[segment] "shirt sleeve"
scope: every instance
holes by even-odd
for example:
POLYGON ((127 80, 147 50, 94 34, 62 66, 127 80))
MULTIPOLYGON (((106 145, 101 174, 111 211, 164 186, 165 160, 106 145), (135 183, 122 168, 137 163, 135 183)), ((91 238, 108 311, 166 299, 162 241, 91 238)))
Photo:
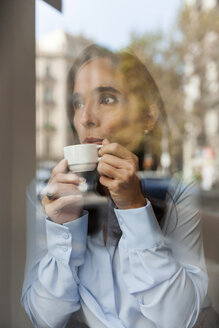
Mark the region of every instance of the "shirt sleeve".
POLYGON ((48 328, 61 328, 65 327, 72 312, 77 311, 80 307, 78 289, 78 283, 77 270, 79 266, 83 264, 86 249, 87 231, 88 217, 87 213, 83 213, 84 215, 78 219, 62 225, 53 222, 47 218, 45 221, 47 248, 44 256, 34 263, 32 263, 32 266, 26 269, 25 277, 21 302, 35 327, 48 328))
POLYGON ((201 234, 200 219, 200 215, 196 205, 194 190, 191 186, 184 191, 174 204, 169 204, 166 214, 165 220, 168 224, 169 228, 165 226, 166 234, 161 229, 156 218, 150 202, 148 200, 146 206, 138 209, 124 210, 114 209, 122 232, 122 236, 119 243, 119 249, 122 273, 128 289, 129 293, 135 296, 139 304, 139 308, 142 314, 153 322, 157 327, 164 328, 174 327, 185 328, 189 328, 193 326, 198 316, 201 305, 207 293, 208 281, 205 264, 201 234))

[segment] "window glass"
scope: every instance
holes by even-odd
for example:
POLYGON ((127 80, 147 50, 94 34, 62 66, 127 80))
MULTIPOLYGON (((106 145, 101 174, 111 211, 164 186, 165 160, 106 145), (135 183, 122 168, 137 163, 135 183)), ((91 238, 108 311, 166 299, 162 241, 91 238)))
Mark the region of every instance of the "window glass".
MULTIPOLYGON (((64 157, 64 146, 84 143, 101 144, 106 137, 110 143, 117 143, 138 157, 137 175, 142 180, 147 179, 146 188, 150 189, 151 195, 160 195, 169 187, 169 180, 174 179, 187 184, 192 180, 196 186, 191 198, 191 204, 193 208, 192 196, 197 196, 203 223, 203 237, 207 268, 210 280, 208 291, 214 308, 219 312, 218 296, 219 292, 219 259, 218 255, 219 207, 218 203, 219 187, 219 65, 218 61, 219 55, 218 45, 219 37, 219 13, 218 0, 168 0, 168 4, 164 1, 119 1, 113 0, 109 2, 77 0, 78 1, 63 0, 62 14, 41 0, 36 2, 36 37, 37 147, 37 174, 46 173, 46 178, 37 180, 39 198, 41 191, 46 185, 54 166, 64 157)), ((84 192, 92 191, 99 176, 83 174, 87 181, 84 192)), ((185 210, 185 219, 187 207, 181 204, 177 204, 179 212, 185 210)))

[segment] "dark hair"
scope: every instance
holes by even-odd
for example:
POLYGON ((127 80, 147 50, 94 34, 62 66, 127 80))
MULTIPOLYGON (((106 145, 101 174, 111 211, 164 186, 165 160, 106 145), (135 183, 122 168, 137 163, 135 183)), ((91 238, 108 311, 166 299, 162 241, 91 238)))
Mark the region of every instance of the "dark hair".
MULTIPOLYGON (((107 49, 96 45, 91 45, 83 50, 81 54, 75 61, 69 73, 68 80, 68 117, 74 136, 74 141, 78 144, 78 137, 73 123, 74 111, 72 103, 72 98, 74 87, 75 79, 78 71, 82 65, 92 59, 99 58, 106 58, 110 59, 113 65, 120 70, 125 78, 123 82, 127 84, 127 88, 129 92, 138 96, 140 106, 142 106, 142 113, 147 114, 150 104, 156 104, 159 112, 159 117, 148 139, 146 147, 151 153, 155 152, 156 159, 160 158, 161 146, 162 128, 164 124, 167 126, 166 114, 163 101, 158 88, 153 78, 143 63, 139 60, 135 54, 130 51, 121 51, 117 53, 114 53, 107 49)), ((153 199, 147 194, 144 195, 151 200, 158 222, 160 222, 164 215, 166 208, 166 202, 162 200, 153 199)), ((93 225, 99 226, 99 225, 95 218, 97 211, 94 209, 90 210, 88 234, 96 231, 93 225), (91 215, 93 220, 90 220, 91 215)), ((139 159, 139 168, 142 169, 145 144, 140 144, 139 148, 134 151, 139 159)), ((111 222, 113 234, 116 238, 118 240, 121 235, 121 231, 115 217, 111 222)), ((157 160, 157 167, 160 161, 157 160)))

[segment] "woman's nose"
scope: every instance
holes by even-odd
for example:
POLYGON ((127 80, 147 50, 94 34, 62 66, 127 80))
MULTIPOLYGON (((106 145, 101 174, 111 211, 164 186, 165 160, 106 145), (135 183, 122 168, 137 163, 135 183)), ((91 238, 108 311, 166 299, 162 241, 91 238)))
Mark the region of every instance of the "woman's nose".
POLYGON ((86 127, 94 126, 98 125, 98 117, 95 108, 94 108, 95 106, 91 104, 86 104, 83 110, 83 112, 81 118, 81 124, 86 127))

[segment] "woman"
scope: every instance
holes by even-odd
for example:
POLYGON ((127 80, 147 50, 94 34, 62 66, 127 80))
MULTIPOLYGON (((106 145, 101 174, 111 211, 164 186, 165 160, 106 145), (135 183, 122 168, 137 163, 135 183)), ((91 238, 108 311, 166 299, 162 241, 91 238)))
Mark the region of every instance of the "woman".
POLYGON ((150 201, 143 191, 137 172, 142 165, 141 156, 144 150, 144 140, 148 139, 147 146, 159 153, 162 127, 165 123, 163 103, 155 83, 143 64, 134 55, 127 53, 113 54, 105 49, 91 45, 74 64, 70 73, 71 106, 69 110, 69 116, 75 136, 80 143, 94 143, 104 145, 99 151, 101 158, 97 166, 99 177, 97 190, 108 199, 108 203, 97 219, 90 214, 88 228, 88 213, 82 209, 84 197, 79 188, 83 178, 75 174, 67 172, 67 162, 63 159, 54 169, 48 184, 43 193, 42 203, 47 216, 45 222, 47 238, 46 249, 27 272, 24 284, 22 302, 35 327, 65 327, 72 314, 91 328, 104 327, 149 327, 176 328, 193 327, 195 323, 207 292, 208 280, 206 272, 200 229, 200 217, 194 201, 194 190, 192 185, 184 186, 178 183, 166 204, 165 213, 163 207, 150 201))

